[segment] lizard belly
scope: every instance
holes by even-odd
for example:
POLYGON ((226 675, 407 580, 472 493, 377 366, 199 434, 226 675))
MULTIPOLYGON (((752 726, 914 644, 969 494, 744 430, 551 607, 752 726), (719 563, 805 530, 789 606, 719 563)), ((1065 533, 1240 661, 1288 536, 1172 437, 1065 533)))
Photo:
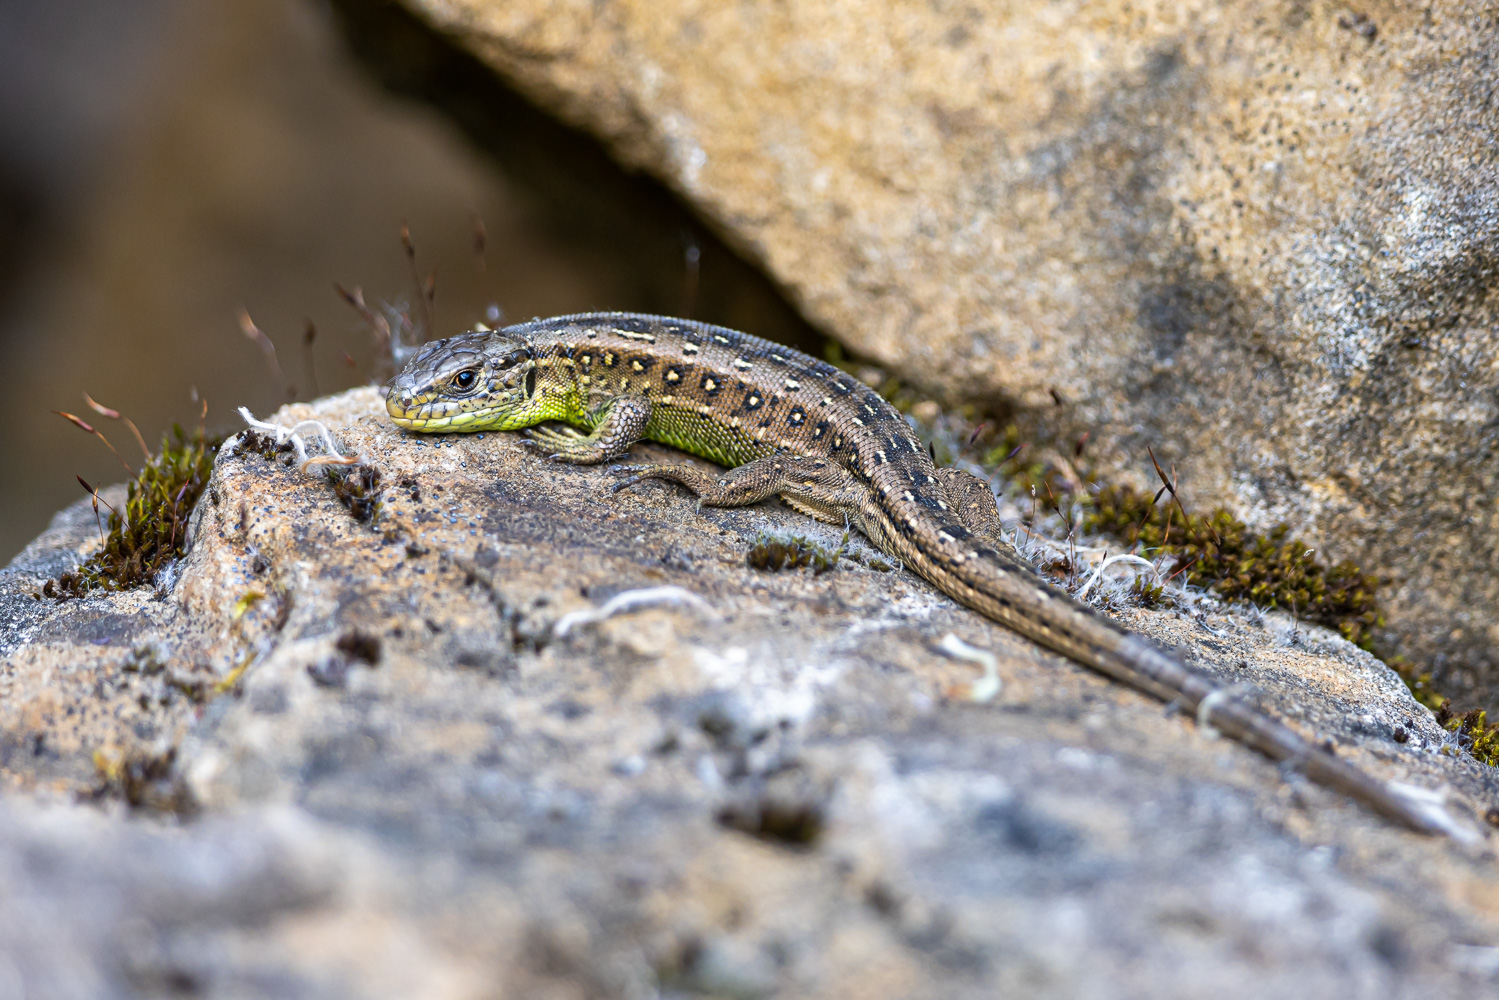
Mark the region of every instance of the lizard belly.
POLYGON ((655 402, 644 435, 647 439, 671 446, 730 468, 745 464, 773 452, 774 446, 758 439, 746 429, 691 409, 655 402))

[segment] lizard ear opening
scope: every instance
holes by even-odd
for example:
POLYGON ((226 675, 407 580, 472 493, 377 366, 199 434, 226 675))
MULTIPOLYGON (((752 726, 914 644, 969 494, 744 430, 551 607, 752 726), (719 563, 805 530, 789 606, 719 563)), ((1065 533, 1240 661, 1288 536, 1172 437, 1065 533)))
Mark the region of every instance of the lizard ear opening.
POLYGON ((536 385, 536 369, 534 366, 527 371, 524 381, 524 389, 527 399, 534 398, 536 385))

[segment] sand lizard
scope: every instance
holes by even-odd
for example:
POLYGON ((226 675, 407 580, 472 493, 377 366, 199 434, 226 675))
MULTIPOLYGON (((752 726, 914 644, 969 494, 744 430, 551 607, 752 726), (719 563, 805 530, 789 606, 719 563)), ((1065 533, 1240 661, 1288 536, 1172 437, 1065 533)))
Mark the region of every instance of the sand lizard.
POLYGON ((556 461, 592 465, 620 458, 639 439, 661 442, 728 467, 719 475, 686 465, 630 466, 616 490, 649 478, 679 482, 708 506, 744 506, 778 495, 790 506, 819 519, 857 527, 878 547, 943 592, 999 623, 1094 670, 1170 703, 1277 761, 1291 761, 1313 780, 1348 794, 1378 812, 1424 833, 1443 829, 1420 805, 1232 695, 1225 688, 1047 582, 1004 540, 995 496, 984 481, 962 470, 936 467, 921 439, 892 406, 852 375, 793 349, 736 331, 693 321, 629 313, 588 313, 473 332, 425 345, 390 384, 386 407, 395 424, 421 433, 528 429, 528 444, 556 461))

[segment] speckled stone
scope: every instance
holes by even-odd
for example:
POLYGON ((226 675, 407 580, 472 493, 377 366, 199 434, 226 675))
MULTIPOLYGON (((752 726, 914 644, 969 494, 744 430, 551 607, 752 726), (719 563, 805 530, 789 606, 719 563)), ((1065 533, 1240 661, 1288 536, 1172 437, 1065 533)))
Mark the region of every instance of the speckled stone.
MULTIPOLYGON (((1143 698, 1029 645, 879 560, 855 537, 833 572, 756 572, 744 558, 758 533, 795 531, 837 549, 842 533, 773 504, 709 511, 661 483, 614 495, 608 470, 544 464, 509 434, 414 438, 390 426, 373 388, 283 410, 277 420, 316 418, 383 474, 383 507, 372 525, 353 520, 324 479, 228 446, 195 517, 194 549, 167 586, 60 603, 33 599, 44 578, 96 545, 91 511, 75 506, 0 576, 0 771, 9 790, 0 800, 0 985, 46 983, 55 998, 155 995, 189 982, 199 996, 542 996, 1051 997, 1476 996, 1499 982, 1499 886, 1492 850, 1407 834, 1143 698), (94 751, 116 760, 173 754, 176 817, 95 797, 94 751), (1004 690, 987 706, 945 697, 977 672, 934 648, 949 633, 997 654, 1004 690), (575 623, 626 590, 679 586, 697 598, 575 623), (166 677, 208 682, 193 698, 166 677)), ((1327 632, 1204 606, 1199 614, 1131 609, 1125 620, 1376 773, 1446 793, 1452 814, 1477 829, 1499 790, 1493 770, 1438 752, 1444 734, 1383 664, 1327 632)))

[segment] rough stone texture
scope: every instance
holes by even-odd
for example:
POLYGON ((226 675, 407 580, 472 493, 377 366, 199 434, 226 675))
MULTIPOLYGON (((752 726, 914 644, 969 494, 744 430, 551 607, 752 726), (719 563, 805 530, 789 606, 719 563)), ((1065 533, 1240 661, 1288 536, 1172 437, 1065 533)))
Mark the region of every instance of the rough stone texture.
MULTIPOLYGON (((508 435, 412 438, 390 427, 374 389, 283 409, 281 421, 316 416, 384 474, 384 506, 373 526, 354 521, 324 481, 258 455, 224 450, 196 517, 194 549, 169 586, 60 603, 32 598, 43 579, 96 545, 91 511, 75 506, 0 576, 0 679, 7 795, 0 808, 0 996, 103 997, 191 992, 203 996, 878 997, 1458 997, 1499 985, 1499 883, 1492 850, 1407 834, 1143 698, 1040 651, 881 562, 855 538, 833 572, 758 573, 744 559, 760 531, 795 531, 837 547, 840 534, 779 506, 707 511, 661 483, 613 496, 607 470, 546 465, 508 435), (933 649, 948 632, 997 654, 1005 689, 987 706, 943 698, 975 670, 933 649), (711 608, 650 607, 557 633, 559 620, 629 589, 687 587, 711 608), (95 774, 95 760, 159 761, 175 749, 175 767, 134 798, 177 811, 127 810, 95 774), (227 694, 212 690, 245 665, 227 694)), ((1445 735, 1384 665, 1332 635, 1272 618, 1255 622, 1205 603, 1198 613, 1126 610, 1127 623, 1225 678, 1378 775, 1448 792, 1451 814, 1477 829, 1499 793, 1494 770, 1438 752, 1445 735)))
POLYGON ((1178 461, 1199 505, 1226 501, 1264 525, 1288 520, 1335 558, 1352 558, 1392 580, 1386 599, 1397 648, 1436 668, 1441 685, 1495 702, 1499 689, 1499 519, 1492 499, 1499 490, 1499 300, 1490 294, 1499 258, 1499 109, 1494 87, 1499 41, 1493 4, 1264 2, 842 3, 723 4, 709 0, 406 0, 545 106, 597 134, 626 162, 666 179, 784 285, 812 319, 852 346, 931 386, 1022 413, 1068 440, 1086 431, 1104 469, 1147 471, 1146 444, 1178 461))

